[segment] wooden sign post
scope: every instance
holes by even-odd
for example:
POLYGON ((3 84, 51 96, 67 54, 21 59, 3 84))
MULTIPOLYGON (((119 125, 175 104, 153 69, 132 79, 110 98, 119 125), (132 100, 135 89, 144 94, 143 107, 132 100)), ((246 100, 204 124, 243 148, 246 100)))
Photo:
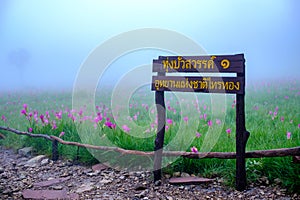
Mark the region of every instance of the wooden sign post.
POLYGON ((167 91, 192 92, 213 93, 227 93, 236 94, 236 177, 236 189, 240 191, 246 188, 245 150, 250 133, 246 131, 245 122, 245 107, 244 103, 245 91, 245 63, 244 54, 238 54, 234 55, 222 55, 200 56, 159 56, 158 60, 153 60, 153 72, 157 72, 157 76, 152 76, 152 86, 151 90, 155 91, 155 100, 158 116, 157 136, 155 142, 154 173, 154 182, 161 180, 161 167, 165 128, 166 120, 166 115, 164 97, 164 92, 167 91), (235 73, 237 76, 229 77, 218 77, 208 76, 204 77, 196 76, 166 76, 166 73, 179 73, 235 73))

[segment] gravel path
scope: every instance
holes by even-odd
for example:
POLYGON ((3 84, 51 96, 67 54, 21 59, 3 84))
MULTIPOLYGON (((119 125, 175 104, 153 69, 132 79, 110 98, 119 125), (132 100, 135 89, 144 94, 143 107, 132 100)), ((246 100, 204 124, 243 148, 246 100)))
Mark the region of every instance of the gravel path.
POLYGON ((0 199, 24 199, 28 197, 28 193, 37 191, 41 196, 42 192, 63 195, 64 199, 128 199, 132 200, 145 199, 165 199, 169 200, 182 199, 282 199, 286 200, 291 199, 300 199, 300 194, 286 194, 286 190, 282 189, 278 186, 267 187, 262 185, 249 187, 249 189, 243 192, 234 191, 234 189, 225 187, 219 178, 208 184, 190 185, 170 185, 167 178, 164 180, 162 186, 153 186, 151 172, 135 172, 119 171, 109 168, 94 170, 89 166, 75 165, 68 161, 61 160, 54 162, 44 156, 34 157, 27 157, 17 154, 13 150, 0 147, 0 199))

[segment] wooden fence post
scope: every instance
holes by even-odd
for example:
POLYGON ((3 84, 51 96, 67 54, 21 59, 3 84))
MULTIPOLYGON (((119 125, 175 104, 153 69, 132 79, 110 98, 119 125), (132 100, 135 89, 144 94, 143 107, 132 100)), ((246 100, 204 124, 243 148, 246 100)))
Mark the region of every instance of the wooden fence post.
POLYGON ((52 142, 52 159, 53 161, 57 161, 58 159, 58 141, 53 139, 52 142))
MULTIPOLYGON (((246 158, 246 144, 250 134, 246 129, 245 124, 245 93, 241 94, 237 94, 236 97, 236 188, 238 191, 242 191, 246 189, 247 182, 246 175, 246 164, 245 166, 246 161, 245 156, 246 158)), ((237 77, 242 77, 245 83, 245 73, 245 72, 241 73, 238 73, 237 77)), ((244 85, 243 87, 245 87, 245 84, 244 85)))

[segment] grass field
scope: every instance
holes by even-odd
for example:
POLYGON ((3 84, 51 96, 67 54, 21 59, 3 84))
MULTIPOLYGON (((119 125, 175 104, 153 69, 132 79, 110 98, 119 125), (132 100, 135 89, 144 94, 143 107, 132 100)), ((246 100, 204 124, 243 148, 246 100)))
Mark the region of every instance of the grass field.
MULTIPOLYGON (((135 92, 126 105, 112 105, 109 92, 97 92, 95 100, 94 112, 88 112, 87 104, 83 105, 78 109, 72 109, 72 93, 68 91, 45 91, 1 92, 0 97, 0 125, 34 133, 41 133, 58 136, 65 140, 87 143, 98 145, 117 146, 122 148, 149 151, 153 150, 157 124, 156 111, 154 104, 154 94, 147 86, 135 92)), ((166 97, 167 123, 165 138, 165 150, 211 152, 228 152, 235 151, 235 95, 223 95, 221 102, 213 100, 219 97, 208 94, 177 94, 167 93, 166 97)), ((300 82, 296 80, 281 81, 259 82, 247 85, 246 92, 246 127, 251 134, 247 144, 247 151, 269 149, 293 147, 300 146, 300 82)), ((282 186, 287 188, 291 191, 297 191, 300 187, 300 166, 291 162, 291 157, 275 158, 247 159, 246 165, 248 182, 255 182, 262 177, 267 177, 270 183, 280 180, 282 186)), ((198 160, 179 158, 164 158, 165 173, 171 173, 177 171, 183 171, 208 177, 223 176, 227 184, 233 185, 235 176, 235 160, 202 159, 198 160)), ((93 163, 97 161, 108 162, 113 166, 152 169, 152 159, 143 157, 118 155, 112 152, 98 152, 70 146, 59 145, 59 155, 74 160, 78 155, 80 160, 87 163, 93 163)), ((31 138, 2 131, 6 136, 6 140, 1 140, 0 144, 8 147, 19 148, 26 146, 33 146, 38 153, 51 154, 51 144, 42 139, 31 138)))

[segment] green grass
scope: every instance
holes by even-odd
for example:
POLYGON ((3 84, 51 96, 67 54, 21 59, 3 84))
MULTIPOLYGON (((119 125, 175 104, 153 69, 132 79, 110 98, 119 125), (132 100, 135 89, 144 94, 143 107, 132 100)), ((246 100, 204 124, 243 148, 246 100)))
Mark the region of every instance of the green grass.
MULTIPOLYGON (((141 88, 132 95, 128 105, 121 105, 117 108, 110 108, 111 100, 107 92, 96 93, 96 103, 98 107, 93 115, 85 112, 80 117, 79 110, 72 112, 72 93, 67 91, 49 92, 22 92, 0 93, 0 117, 5 116, 6 120, 0 120, 0 125, 27 131, 30 126, 34 133, 40 133, 58 136, 62 131, 66 133, 61 137, 65 140, 99 145, 116 146, 126 149, 146 151, 153 151, 156 132, 155 118, 156 114, 154 103, 154 93, 148 88, 141 88), (38 111, 38 117, 48 111, 50 115, 50 124, 42 125, 41 121, 36 122, 27 120, 25 116, 20 115, 20 111, 25 103, 28 105, 28 112, 38 111), (114 130, 104 125, 106 118, 110 118, 111 123, 121 121, 114 130), (95 128, 93 121, 97 112, 101 113, 101 119, 95 128), (62 120, 55 119, 55 113, 62 110, 62 120), (130 127, 130 132, 126 133, 121 127, 125 124, 130 127), (67 115, 71 113, 76 117, 75 122, 67 115), (53 129, 51 123, 56 122, 57 128, 53 129), (89 120, 81 120, 85 115, 89 116, 89 120), (112 116, 112 109, 118 116, 112 116)), ((197 99, 189 94, 178 95, 170 93, 166 93, 167 118, 173 120, 173 124, 169 126, 166 132, 164 145, 166 150, 189 151, 194 145, 200 151, 230 152, 235 151, 235 114, 234 95, 226 95, 224 101, 216 105, 209 94, 196 94, 197 99), (224 115, 213 115, 214 106, 218 107, 224 115), (213 121, 212 127, 208 127, 208 119, 213 121), (197 131, 202 135, 198 139, 196 136, 197 131), (231 129, 231 133, 227 134, 226 129, 231 129), (184 122, 184 117, 188 117, 188 122, 184 122), (216 124, 216 120, 221 120, 220 124, 216 124), (204 113, 208 118, 203 118, 204 113)), ((247 144, 246 151, 293 147, 300 146, 300 90, 300 81, 283 81, 281 82, 257 83, 248 86, 246 90, 246 126, 251 135, 247 144), (287 132, 291 132, 291 138, 287 139, 287 132), (278 112, 275 116, 274 111, 278 112)), ((291 192, 299 190, 300 184, 300 166, 291 162, 291 157, 276 158, 248 159, 246 164, 248 183, 254 183, 261 177, 267 177, 272 184, 275 179, 280 179, 282 186, 288 188, 291 192)), ((227 184, 233 186, 235 179, 235 160, 206 159, 164 158, 163 162, 165 166, 164 171, 170 173, 177 171, 183 171, 207 177, 223 176, 227 184)), ((86 163, 94 163, 98 160, 108 163, 112 166, 121 168, 123 167, 152 170, 153 158, 128 155, 121 155, 115 152, 93 151, 72 146, 59 145, 60 156, 73 160, 77 159, 86 163)), ((51 142, 40 139, 23 136, 1 131, 6 135, 6 139, 0 141, 1 145, 18 149, 25 146, 33 146, 37 153, 51 154, 51 142)))

